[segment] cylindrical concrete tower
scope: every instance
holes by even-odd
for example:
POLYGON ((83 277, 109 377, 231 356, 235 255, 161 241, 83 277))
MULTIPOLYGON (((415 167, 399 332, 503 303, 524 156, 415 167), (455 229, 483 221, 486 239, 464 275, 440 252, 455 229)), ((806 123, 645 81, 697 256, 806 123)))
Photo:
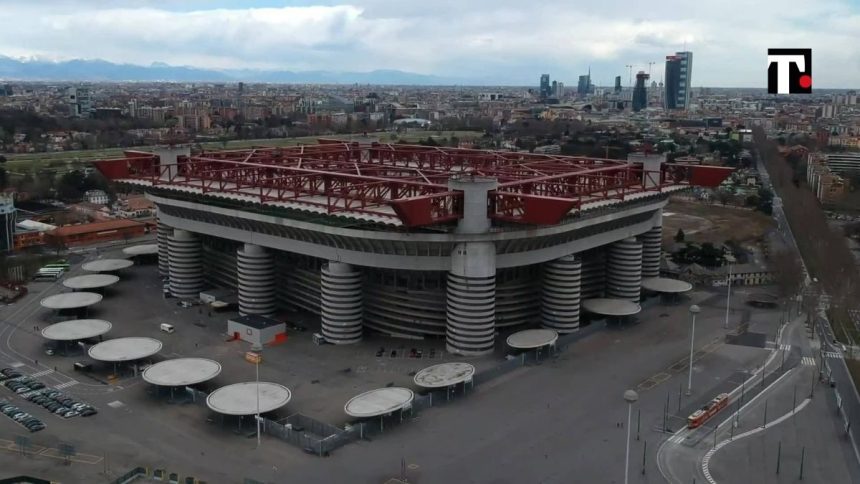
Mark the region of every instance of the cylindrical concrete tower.
POLYGON ((361 273, 349 264, 332 261, 321 268, 321 302, 320 306, 322 325, 322 332, 327 341, 336 344, 346 344, 355 343, 361 340, 362 334, 363 298, 361 273))
POLYGON ((168 239, 173 233, 173 229, 162 222, 158 220, 157 227, 158 262, 158 272, 161 277, 169 277, 169 258, 168 239))
POLYGON ((659 277, 660 271, 660 264, 662 249, 662 226, 656 226, 639 237, 642 244, 642 278, 648 278, 659 277))
POLYGON ((239 309, 240 314, 253 314, 267 316, 274 314, 276 309, 275 292, 275 269, 273 257, 267 250, 259 246, 251 244, 246 244, 237 250, 237 278, 239 309))
MULTIPOLYGON (((495 245, 491 242, 469 242, 457 244, 451 254, 451 266, 446 285, 446 350, 451 353, 465 355, 481 355, 493 352, 495 331, 496 257, 495 245)), ((491 226, 488 211, 487 193, 498 186, 495 178, 466 175, 460 175, 449 180, 449 188, 463 192, 463 217, 458 221, 457 232, 471 234, 487 233, 491 226)))
POLYGON ((582 262, 572 254, 544 264, 543 271, 543 282, 541 304, 541 325, 546 328, 553 329, 560 333, 567 333, 575 331, 579 328, 580 310, 581 274, 582 262))
POLYGON ((642 271, 642 244, 633 238, 628 238, 610 245, 607 263, 606 296, 610 298, 618 298, 638 302, 640 298, 642 271))
POLYGON ((180 298, 198 298, 203 285, 203 278, 201 246, 200 240, 192 233, 184 230, 174 229, 173 233, 168 239, 169 265, 169 281, 171 294, 180 298))

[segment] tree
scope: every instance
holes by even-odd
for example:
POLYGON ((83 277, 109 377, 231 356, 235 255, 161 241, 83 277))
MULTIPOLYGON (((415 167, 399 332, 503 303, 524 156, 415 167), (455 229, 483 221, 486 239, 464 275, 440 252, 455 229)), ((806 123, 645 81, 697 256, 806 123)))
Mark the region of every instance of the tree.
POLYGON ((685 241, 685 234, 682 229, 679 228, 674 238, 675 241, 680 243, 685 241))
POLYGON ((4 167, 0 167, 0 190, 3 190, 7 188, 8 184, 8 175, 6 170, 4 167))
POLYGON ((780 296, 788 296, 796 294, 803 281, 802 266, 797 256, 791 252, 784 250, 772 254, 769 258, 769 264, 771 271, 774 275, 774 279, 780 296))

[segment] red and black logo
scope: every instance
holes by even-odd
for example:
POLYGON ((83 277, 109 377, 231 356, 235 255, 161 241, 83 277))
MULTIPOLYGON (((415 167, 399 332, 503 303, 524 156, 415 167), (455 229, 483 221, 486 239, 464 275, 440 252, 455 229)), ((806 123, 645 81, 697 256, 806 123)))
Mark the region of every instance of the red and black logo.
POLYGON ((811 49, 780 49, 768 49, 768 93, 779 94, 812 93, 811 49))

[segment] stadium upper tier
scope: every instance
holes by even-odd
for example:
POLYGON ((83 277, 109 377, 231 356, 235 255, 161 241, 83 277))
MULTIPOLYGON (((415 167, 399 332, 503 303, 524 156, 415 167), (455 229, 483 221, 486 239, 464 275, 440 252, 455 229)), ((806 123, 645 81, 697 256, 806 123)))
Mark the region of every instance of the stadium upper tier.
POLYGON ((732 170, 721 167, 648 162, 648 157, 631 161, 539 154, 376 143, 368 144, 321 140, 319 145, 217 151, 167 157, 154 153, 127 151, 124 158, 95 161, 95 167, 108 178, 119 182, 208 197, 296 210, 316 214, 409 228, 447 225, 463 217, 463 192, 452 188, 449 180, 466 177, 491 177, 498 184, 488 195, 488 215, 496 224, 505 222, 534 225, 553 225, 582 211, 695 186, 717 187, 732 170))

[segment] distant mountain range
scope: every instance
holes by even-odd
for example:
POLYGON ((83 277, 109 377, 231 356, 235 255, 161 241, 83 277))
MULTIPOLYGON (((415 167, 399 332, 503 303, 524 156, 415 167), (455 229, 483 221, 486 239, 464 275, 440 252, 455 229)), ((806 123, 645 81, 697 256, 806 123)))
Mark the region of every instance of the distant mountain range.
POLYGON ((451 78, 413 73, 396 70, 377 70, 365 72, 304 71, 235 69, 231 70, 220 70, 155 63, 149 66, 126 64, 117 64, 102 60, 74 60, 55 62, 40 60, 21 60, 0 55, 0 80, 53 81, 135 81, 214 82, 239 82, 346 84, 428 85, 480 85, 485 83, 477 79, 451 78))

